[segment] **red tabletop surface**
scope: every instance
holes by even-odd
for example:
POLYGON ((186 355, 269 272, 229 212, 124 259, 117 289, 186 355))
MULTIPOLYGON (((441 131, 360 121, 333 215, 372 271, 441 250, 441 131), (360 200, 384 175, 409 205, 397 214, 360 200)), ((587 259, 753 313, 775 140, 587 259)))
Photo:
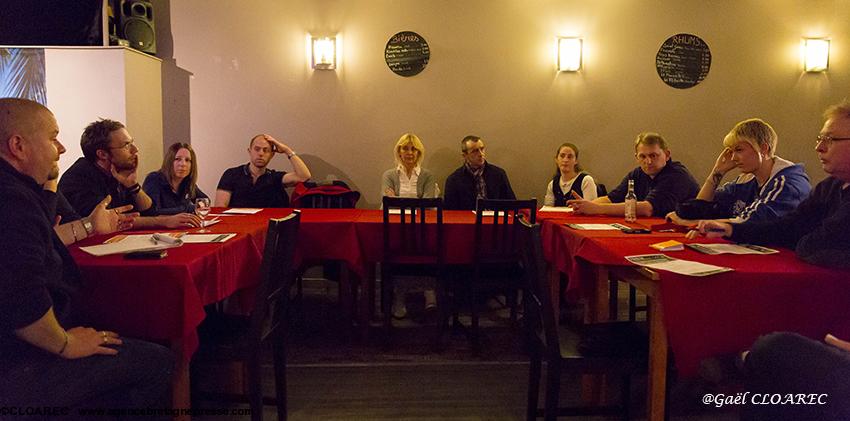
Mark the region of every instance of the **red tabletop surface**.
MULTIPOLYGON (((732 268, 735 271, 704 277, 694 277, 660 271, 659 287, 670 345, 678 368, 683 375, 695 375, 700 360, 706 357, 745 350, 761 335, 776 331, 793 331, 820 341, 828 331, 844 337, 850 336, 850 271, 828 269, 808 264, 798 259, 792 250, 782 249, 774 255, 706 255, 687 248, 681 251, 663 253, 672 257, 732 268)), ((589 264, 630 265, 623 257, 630 255, 660 253, 648 245, 674 238, 682 242, 725 242, 701 238, 687 241, 681 233, 626 234, 614 231, 577 231, 562 225, 565 221, 606 223, 617 222, 620 218, 573 217, 545 221, 543 239, 548 258, 559 270, 570 274, 570 290, 579 292, 593 279, 589 264)), ((638 222, 650 225, 661 221, 650 219, 638 222)))

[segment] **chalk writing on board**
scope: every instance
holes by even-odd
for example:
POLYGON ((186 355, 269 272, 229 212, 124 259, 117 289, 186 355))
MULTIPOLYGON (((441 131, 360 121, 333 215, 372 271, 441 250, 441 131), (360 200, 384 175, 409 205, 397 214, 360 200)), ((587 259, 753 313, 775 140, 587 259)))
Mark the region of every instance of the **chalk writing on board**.
POLYGON ((708 44, 698 36, 690 34, 681 33, 670 37, 661 45, 656 56, 656 67, 659 77, 669 86, 679 89, 691 88, 704 80, 709 73, 711 62, 711 54, 708 44))
POLYGON ((421 72, 427 66, 430 56, 430 49, 425 39, 420 35, 414 32, 404 31, 393 35, 387 43, 385 49, 385 60, 389 68, 398 75, 406 77, 413 76, 421 72))

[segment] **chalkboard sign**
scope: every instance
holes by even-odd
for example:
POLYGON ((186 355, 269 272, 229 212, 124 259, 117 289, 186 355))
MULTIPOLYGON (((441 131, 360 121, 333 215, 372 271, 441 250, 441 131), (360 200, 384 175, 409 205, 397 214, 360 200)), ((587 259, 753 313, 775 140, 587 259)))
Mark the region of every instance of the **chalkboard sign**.
POLYGON ((421 72, 427 66, 430 56, 430 50, 428 45, 424 38, 415 32, 403 31, 392 36, 386 45, 385 50, 385 60, 389 68, 395 73, 401 76, 408 77, 413 76, 421 72))
POLYGON ((659 77, 669 86, 679 89, 685 89, 693 87, 705 79, 709 72, 711 61, 710 49, 704 40, 695 35, 680 33, 669 38, 661 45, 656 56, 656 67, 659 77))

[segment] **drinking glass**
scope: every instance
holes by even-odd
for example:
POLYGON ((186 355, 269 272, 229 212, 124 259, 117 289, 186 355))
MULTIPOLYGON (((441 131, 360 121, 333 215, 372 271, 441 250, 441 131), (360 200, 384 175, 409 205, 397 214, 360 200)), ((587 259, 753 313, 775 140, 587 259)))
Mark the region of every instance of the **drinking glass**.
POLYGON ((210 198, 197 198, 195 201, 195 212, 201 219, 202 222, 201 229, 197 232, 202 233, 210 232, 205 226, 205 218, 210 212, 210 198))

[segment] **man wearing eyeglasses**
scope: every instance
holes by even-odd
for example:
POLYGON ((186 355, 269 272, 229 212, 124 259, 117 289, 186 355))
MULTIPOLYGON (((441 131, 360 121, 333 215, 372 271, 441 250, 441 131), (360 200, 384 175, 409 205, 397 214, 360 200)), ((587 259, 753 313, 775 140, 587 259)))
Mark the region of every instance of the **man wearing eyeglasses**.
POLYGON ((200 226, 200 218, 195 215, 186 213, 166 216, 157 216, 156 206, 137 181, 138 151, 133 139, 122 123, 107 119, 102 119, 87 125, 81 137, 80 143, 84 156, 76 161, 63 175, 59 182, 59 189, 78 214, 87 215, 107 196, 112 196, 111 207, 116 208, 130 204, 142 215, 134 220, 134 228, 162 227, 173 228, 200 226))
POLYGON ((578 213, 592 215, 596 214, 609 215, 624 215, 625 209, 624 200, 627 193, 629 180, 634 180, 634 187, 637 198, 636 216, 663 216, 676 209, 676 204, 695 197, 699 190, 699 186, 691 174, 684 165, 671 159, 671 153, 664 139, 657 133, 645 132, 639 134, 635 142, 635 156, 639 166, 631 171, 608 195, 590 201, 577 198, 566 203, 578 213))
MULTIPOLYGON (((734 224, 703 220, 688 236, 723 237, 738 242, 781 246, 794 249, 799 258, 812 264, 843 268, 850 268, 850 102, 846 101, 828 108, 824 114, 825 122, 816 140, 815 149, 822 167, 829 177, 817 184, 811 195, 792 212, 779 219, 769 221, 734 224)), ((765 420, 787 419, 850 420, 850 381, 850 343, 827 333, 822 343, 787 331, 765 335, 755 342, 748 353, 744 354, 744 372, 749 391, 762 394, 819 393, 825 403, 816 405, 745 405, 741 419, 765 420)))

